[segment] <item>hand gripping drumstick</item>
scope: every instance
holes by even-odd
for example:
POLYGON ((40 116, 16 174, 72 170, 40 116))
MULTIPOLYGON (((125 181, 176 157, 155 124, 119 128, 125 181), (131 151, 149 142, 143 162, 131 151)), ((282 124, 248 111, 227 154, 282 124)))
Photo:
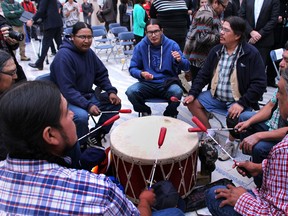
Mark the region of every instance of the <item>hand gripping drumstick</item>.
POLYGON ((173 96, 169 98, 171 99, 170 100, 173 102, 180 102, 185 103, 183 100, 179 100, 177 97, 173 96))
MULTIPOLYGON (((161 127, 159 136, 158 141, 158 148, 160 149, 163 144, 166 134, 167 130, 167 128, 163 127, 161 127)), ((156 169, 158 157, 157 159, 157 156, 153 165, 152 176, 151 176, 149 188, 151 188, 153 180, 154 180, 155 171, 156 169)))
POLYGON ((117 113, 132 113, 132 110, 130 109, 121 109, 118 111, 101 111, 102 114, 117 113))
POLYGON ((120 115, 118 114, 114 116, 107 120, 101 125, 95 129, 91 131, 85 135, 78 139, 78 141, 79 141, 93 133, 103 127, 111 124, 115 121, 119 119, 120 117, 120 115))
MULTIPOLYGON (((198 127, 201 131, 206 133, 221 149, 226 154, 227 154, 232 161, 236 164, 236 160, 219 144, 215 139, 214 137, 210 135, 207 131, 207 129, 199 119, 195 116, 194 117, 193 115, 192 120, 198 127)), ((245 172, 247 177, 250 178, 251 178, 251 175, 245 168, 241 167, 237 167, 240 169, 245 172)), ((195 132, 193 131, 189 131, 189 129, 187 130, 190 132, 195 132)), ((201 132, 199 131, 198 131, 196 132, 201 132)))

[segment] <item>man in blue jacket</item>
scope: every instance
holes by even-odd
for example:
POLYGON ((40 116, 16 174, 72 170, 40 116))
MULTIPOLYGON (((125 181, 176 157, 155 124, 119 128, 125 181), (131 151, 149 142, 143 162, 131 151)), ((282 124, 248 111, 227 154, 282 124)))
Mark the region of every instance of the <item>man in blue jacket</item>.
MULTIPOLYGON (((230 119, 237 119, 244 110, 259 109, 258 101, 264 92, 266 87, 266 78, 264 64, 260 54, 256 48, 245 42, 245 22, 241 17, 232 16, 225 19, 220 34, 220 44, 215 46, 209 53, 204 65, 197 76, 189 92, 189 96, 185 98, 184 102, 188 107, 193 116, 197 116, 202 123, 209 129, 211 127, 208 120, 207 112, 214 112, 225 115, 230 119), (202 89, 209 83, 209 90, 202 92, 202 89)), ((235 149, 234 139, 230 136, 223 145, 226 151, 232 154, 235 149)), ((226 154, 218 157, 223 160, 229 159, 226 154)))
MULTIPOLYGON (((184 91, 181 88, 181 84, 178 78, 178 75, 181 70, 188 71, 191 63, 183 56, 178 44, 174 41, 166 37, 163 33, 163 29, 156 19, 152 19, 147 22, 145 30, 147 35, 138 43, 134 50, 129 69, 131 75, 140 81, 127 88, 126 94, 129 100, 132 104, 135 111, 141 112, 143 116, 151 115, 151 108, 145 104, 145 99, 154 98, 161 98, 170 100, 173 95, 180 100, 184 91)), ((177 117, 178 113, 177 108, 180 103, 170 101, 164 113, 165 116, 177 117)))

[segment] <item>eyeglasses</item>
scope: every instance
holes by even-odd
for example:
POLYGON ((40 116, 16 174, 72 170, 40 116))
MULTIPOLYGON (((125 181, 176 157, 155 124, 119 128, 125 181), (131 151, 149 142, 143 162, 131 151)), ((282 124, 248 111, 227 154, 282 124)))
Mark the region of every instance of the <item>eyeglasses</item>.
POLYGON ((12 77, 13 76, 17 73, 17 67, 15 70, 8 72, 0 71, 1 75, 2 74, 8 75, 12 77))
POLYGON ((223 33, 227 33, 231 32, 231 30, 226 28, 222 28, 221 31, 225 32, 223 33))
POLYGON ((224 10, 226 9, 227 5, 224 5, 223 2, 219 1, 218 0, 219 4, 221 4, 224 10))
POLYGON ((93 36, 91 35, 76 35, 74 36, 84 41, 87 39, 90 40, 92 40, 93 36))
POLYGON ((152 34, 155 34, 155 36, 159 36, 161 31, 162 30, 157 29, 159 30, 151 31, 147 31, 147 35, 150 37, 154 35, 152 34))

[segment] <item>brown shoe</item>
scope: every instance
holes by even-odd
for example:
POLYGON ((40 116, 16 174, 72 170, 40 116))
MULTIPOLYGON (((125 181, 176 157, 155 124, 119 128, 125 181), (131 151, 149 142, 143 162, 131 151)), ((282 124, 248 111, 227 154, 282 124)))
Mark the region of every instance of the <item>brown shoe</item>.
POLYGON ((28 57, 25 56, 21 57, 21 61, 28 61, 32 60, 28 57))

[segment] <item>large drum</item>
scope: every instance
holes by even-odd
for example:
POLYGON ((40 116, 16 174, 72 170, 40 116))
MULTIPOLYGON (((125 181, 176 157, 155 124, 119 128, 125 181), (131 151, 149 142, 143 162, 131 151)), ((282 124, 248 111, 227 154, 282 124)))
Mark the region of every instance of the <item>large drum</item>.
POLYGON ((183 198, 191 192, 196 181, 197 161, 198 151, 198 138, 196 133, 189 133, 188 128, 192 126, 180 120, 169 117, 159 116, 149 116, 129 120, 121 124, 111 132, 111 149, 113 154, 117 177, 124 187, 127 197, 135 203, 138 203, 138 198, 141 192, 149 185, 149 181, 152 175, 153 165, 157 157, 157 164, 154 179, 157 182, 161 180, 170 180, 183 198), (158 140, 161 127, 167 127, 167 133, 163 145, 159 150, 158 145, 158 140))

